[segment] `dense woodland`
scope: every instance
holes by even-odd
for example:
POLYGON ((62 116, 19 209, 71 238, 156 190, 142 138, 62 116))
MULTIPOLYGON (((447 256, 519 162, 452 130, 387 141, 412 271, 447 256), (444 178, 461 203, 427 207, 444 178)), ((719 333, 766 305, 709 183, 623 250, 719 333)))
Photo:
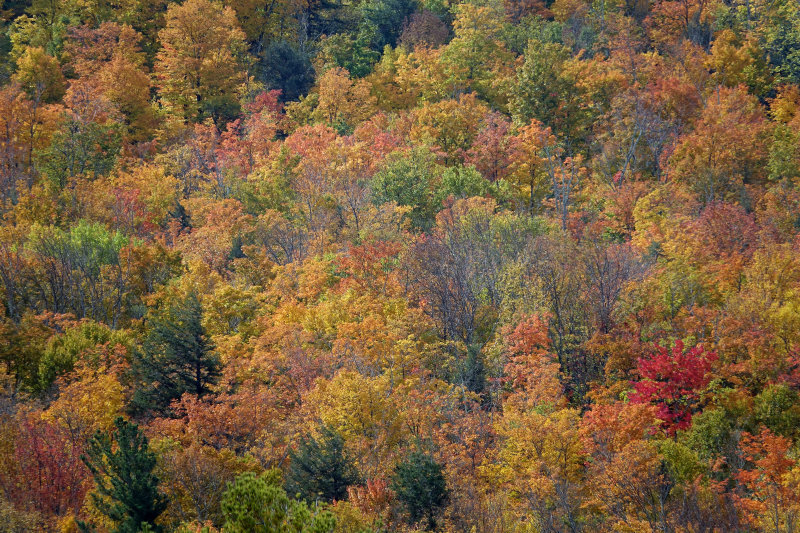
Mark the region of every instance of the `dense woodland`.
POLYGON ((607 532, 795 532, 800 530, 800 3, 793 0, 332 0, 15 0, 3 2, 0 67, 0 531, 154 533, 607 532))

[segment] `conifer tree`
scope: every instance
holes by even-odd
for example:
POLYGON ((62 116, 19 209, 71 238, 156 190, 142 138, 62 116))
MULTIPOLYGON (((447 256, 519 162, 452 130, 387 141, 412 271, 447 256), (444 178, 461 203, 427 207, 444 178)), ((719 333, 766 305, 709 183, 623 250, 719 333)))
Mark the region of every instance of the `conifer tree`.
POLYGON ((218 380, 220 373, 220 362, 207 338, 201 322, 202 309, 196 294, 190 293, 184 302, 172 305, 158 313, 150 320, 149 329, 141 350, 137 352, 133 367, 140 384, 133 398, 133 408, 139 411, 153 410, 161 414, 169 414, 169 406, 172 401, 178 399, 185 393, 201 396, 209 392, 212 385, 218 380))
POLYGON ((234 533, 329 533, 334 530, 336 522, 334 515, 315 506, 310 507, 305 503, 291 499, 279 485, 280 475, 279 471, 271 470, 257 477, 251 472, 240 475, 233 483, 229 484, 222 500, 222 508, 225 518, 224 531, 234 533))
MULTIPOLYGON (((116 429, 113 434, 99 432, 90 440, 86 454, 83 458, 95 481, 95 490, 90 496, 95 507, 115 524, 113 533, 137 533, 143 530, 160 532, 161 528, 154 522, 167 506, 167 498, 158 491, 159 480, 153 473, 156 463, 155 454, 149 450, 148 441, 137 425, 118 417, 114 423, 116 429)), ((80 528, 84 531, 93 531, 91 524, 79 523, 80 528)))
POLYGON ((428 454, 419 451, 415 451, 396 467, 391 486, 407 513, 411 523, 415 524, 423 518, 427 518, 427 526, 429 530, 437 530, 436 516, 440 508, 444 506, 448 497, 446 482, 440 465, 428 454))
POLYGON ((310 436, 302 440, 297 450, 291 452, 291 464, 287 477, 287 490, 292 495, 298 494, 307 501, 321 500, 328 502, 347 499, 347 487, 359 481, 358 473, 346 449, 343 438, 331 428, 323 427, 318 438, 310 436))

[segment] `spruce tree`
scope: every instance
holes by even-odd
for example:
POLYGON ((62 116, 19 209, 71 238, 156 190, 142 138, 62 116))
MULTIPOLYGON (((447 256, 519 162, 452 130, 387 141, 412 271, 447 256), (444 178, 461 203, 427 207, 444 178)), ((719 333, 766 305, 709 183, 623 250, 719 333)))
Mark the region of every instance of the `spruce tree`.
POLYGON ((429 530, 436 530, 436 516, 438 512, 446 503, 448 495, 445 479, 440 465, 429 455, 419 451, 414 451, 396 467, 392 481, 391 487, 407 512, 411 524, 415 524, 423 518, 427 518, 427 525, 429 530))
POLYGON ((152 410, 163 415, 169 415, 171 402, 178 399, 185 393, 201 396, 209 392, 212 385, 216 383, 220 375, 220 362, 207 338, 201 322, 202 309, 196 294, 190 293, 185 301, 170 306, 154 315, 149 322, 148 332, 141 349, 136 353, 133 368, 139 382, 139 387, 133 397, 133 408, 140 412, 152 410))
POLYGON ((293 496, 298 495, 307 501, 323 501, 328 502, 347 499, 347 487, 359 481, 358 473, 351 458, 347 452, 343 438, 332 429, 322 426, 319 437, 308 436, 301 441, 297 450, 290 453, 291 461, 286 483, 287 492, 293 496))
MULTIPOLYGON (((90 440, 86 455, 82 458, 94 478, 95 490, 90 496, 95 507, 115 524, 113 533, 138 533, 143 530, 158 532, 162 529, 154 522, 167 506, 167 499, 158 490, 159 479, 152 473, 157 463, 155 454, 149 450, 147 437, 139 430, 137 425, 118 417, 114 422, 116 429, 113 434, 99 432, 90 440)), ((84 523, 78 523, 82 531, 92 531, 92 527, 84 523)))

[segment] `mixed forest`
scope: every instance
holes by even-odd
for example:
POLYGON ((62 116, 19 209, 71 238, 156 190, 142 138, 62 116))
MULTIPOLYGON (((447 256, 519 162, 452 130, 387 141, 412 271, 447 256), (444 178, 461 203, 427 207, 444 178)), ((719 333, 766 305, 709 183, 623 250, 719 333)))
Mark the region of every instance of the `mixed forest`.
POLYGON ((800 2, 784 0, 5 0, 0 22, 0 532, 127 533, 361 533, 796 532, 800 530, 800 2))

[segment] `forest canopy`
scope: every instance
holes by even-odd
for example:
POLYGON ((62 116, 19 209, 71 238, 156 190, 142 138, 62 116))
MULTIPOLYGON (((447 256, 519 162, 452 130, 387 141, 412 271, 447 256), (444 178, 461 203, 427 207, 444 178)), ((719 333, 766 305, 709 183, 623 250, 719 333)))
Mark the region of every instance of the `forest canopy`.
POLYGON ((792 0, 9 0, 0 14, 0 532, 199 533, 367 533, 792 532, 800 530, 800 3, 792 0))

